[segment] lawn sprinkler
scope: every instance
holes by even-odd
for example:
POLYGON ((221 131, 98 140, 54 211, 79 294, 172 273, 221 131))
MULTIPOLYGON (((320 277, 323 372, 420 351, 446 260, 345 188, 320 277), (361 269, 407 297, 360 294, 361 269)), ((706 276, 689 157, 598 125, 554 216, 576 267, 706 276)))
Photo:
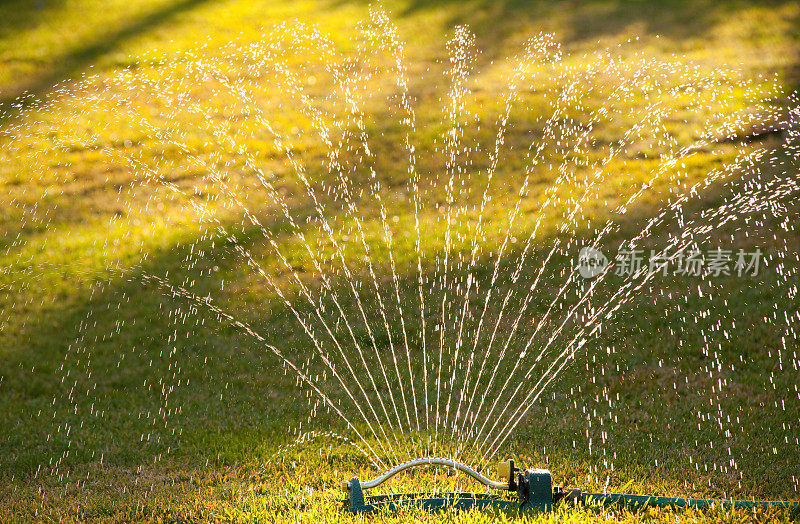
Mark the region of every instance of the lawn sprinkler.
POLYGON ((590 505, 619 505, 631 507, 659 507, 703 509, 712 507, 733 508, 785 508, 795 511, 800 510, 800 501, 720 500, 610 493, 588 493, 576 488, 553 487, 551 472, 546 469, 528 469, 523 472, 516 467, 513 460, 502 461, 497 470, 498 481, 490 479, 468 466, 453 460, 441 458, 419 458, 398 465, 371 481, 361 482, 356 476, 343 484, 348 496, 345 500, 345 511, 364 514, 374 514, 397 511, 403 507, 417 507, 430 512, 492 508, 516 512, 549 512, 562 503, 590 505), (447 467, 463 472, 493 490, 507 493, 486 493, 452 492, 440 493, 434 496, 430 493, 407 493, 365 496, 364 492, 382 484, 400 472, 416 467, 430 465, 447 467))
POLYGON ((466 465, 452 460, 440 458, 421 458, 406 462, 395 467, 371 481, 361 482, 356 476, 344 484, 349 495, 346 501, 346 510, 355 513, 378 513, 384 511, 394 511, 403 506, 417 506, 429 511, 439 511, 447 509, 460 510, 494 508, 518 511, 550 511, 555 503, 566 497, 576 495, 578 490, 566 491, 552 485, 552 478, 548 469, 530 469, 522 473, 515 467, 513 459, 500 464, 498 475, 502 480, 498 481, 492 480, 466 465), (461 471, 493 490, 509 492, 517 497, 496 493, 479 493, 459 492, 441 493, 435 496, 425 493, 413 493, 365 496, 364 491, 379 486, 402 471, 416 467, 430 465, 444 466, 461 471))

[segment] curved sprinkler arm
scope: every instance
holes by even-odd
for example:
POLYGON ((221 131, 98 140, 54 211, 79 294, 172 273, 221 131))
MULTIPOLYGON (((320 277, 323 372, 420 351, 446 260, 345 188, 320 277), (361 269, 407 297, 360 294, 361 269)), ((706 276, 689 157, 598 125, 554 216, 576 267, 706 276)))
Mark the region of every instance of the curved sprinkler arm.
POLYGON ((399 465, 370 481, 362 482, 356 477, 345 483, 344 488, 348 491, 347 510, 356 513, 377 513, 383 511, 393 511, 402 506, 417 506, 428 511, 440 511, 446 509, 466 510, 492 508, 519 511, 525 510, 546 511, 551 509, 554 502, 554 494, 550 472, 546 470, 528 470, 521 474, 512 460, 501 463, 497 473, 505 481, 495 481, 485 476, 468 466, 451 459, 437 458, 430 457, 412 460, 399 465), (363 491, 379 486, 400 472, 414 467, 433 465, 449 467, 461 471, 491 489, 513 492, 517 497, 504 497, 498 494, 465 492, 457 493, 441 493, 436 496, 423 493, 413 493, 365 496, 363 491))
POLYGON ((399 473, 405 470, 420 466, 433 465, 444 466, 456 469, 470 476, 484 485, 492 489, 509 491, 509 482, 500 482, 492 480, 481 474, 472 468, 466 465, 453 460, 442 458, 435 458, 434 457, 411 460, 394 467, 382 475, 370 481, 360 483, 362 489, 370 489, 380 485, 399 473))

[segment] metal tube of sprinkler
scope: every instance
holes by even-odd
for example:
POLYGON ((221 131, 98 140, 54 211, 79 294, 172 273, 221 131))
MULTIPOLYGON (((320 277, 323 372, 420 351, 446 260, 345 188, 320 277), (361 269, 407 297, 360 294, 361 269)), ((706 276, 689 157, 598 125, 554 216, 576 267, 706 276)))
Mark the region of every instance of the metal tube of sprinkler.
POLYGON ((431 457, 411 460, 394 467, 382 475, 370 481, 361 483, 362 489, 370 489, 376 487, 385 482, 402 471, 419 466, 430 465, 436 465, 450 467, 458 470, 470 476, 484 485, 492 489, 501 490, 509 490, 509 486, 508 482, 498 482, 488 478, 471 468, 454 460, 442 458, 436 458, 431 457))

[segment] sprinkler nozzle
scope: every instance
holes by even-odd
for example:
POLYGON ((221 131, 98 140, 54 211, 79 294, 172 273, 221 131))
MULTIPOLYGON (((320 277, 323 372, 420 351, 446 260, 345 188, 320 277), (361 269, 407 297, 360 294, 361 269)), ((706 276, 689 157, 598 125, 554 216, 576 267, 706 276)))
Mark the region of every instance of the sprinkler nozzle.
POLYGON ((499 463, 497 469, 497 474, 500 479, 507 482, 509 491, 515 491, 516 489, 515 474, 520 470, 515 467, 513 458, 499 463))

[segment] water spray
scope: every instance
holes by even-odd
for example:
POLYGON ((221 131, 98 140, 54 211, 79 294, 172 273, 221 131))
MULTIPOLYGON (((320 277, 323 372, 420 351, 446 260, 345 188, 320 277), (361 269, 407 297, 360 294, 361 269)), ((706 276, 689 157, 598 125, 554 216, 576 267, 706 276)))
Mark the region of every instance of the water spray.
POLYGON ((431 512, 449 510, 496 509, 519 512, 549 512, 562 503, 577 505, 618 505, 636 508, 649 507, 708 509, 714 507, 745 509, 768 508, 800 510, 800 501, 767 501, 720 499, 704 499, 613 493, 588 493, 576 488, 553 486, 551 472, 546 469, 528 469, 522 472, 512 460, 501 462, 497 470, 499 481, 490 479, 467 465, 449 459, 439 458, 419 458, 398 465, 371 481, 361 482, 356 476, 343 484, 348 496, 345 502, 345 511, 354 513, 371 514, 396 511, 404 507, 416 507, 431 512), (490 489, 503 493, 446 492, 434 495, 430 493, 405 493, 365 496, 364 491, 377 487, 403 471, 416 467, 432 465, 448 467, 466 474, 490 489))

